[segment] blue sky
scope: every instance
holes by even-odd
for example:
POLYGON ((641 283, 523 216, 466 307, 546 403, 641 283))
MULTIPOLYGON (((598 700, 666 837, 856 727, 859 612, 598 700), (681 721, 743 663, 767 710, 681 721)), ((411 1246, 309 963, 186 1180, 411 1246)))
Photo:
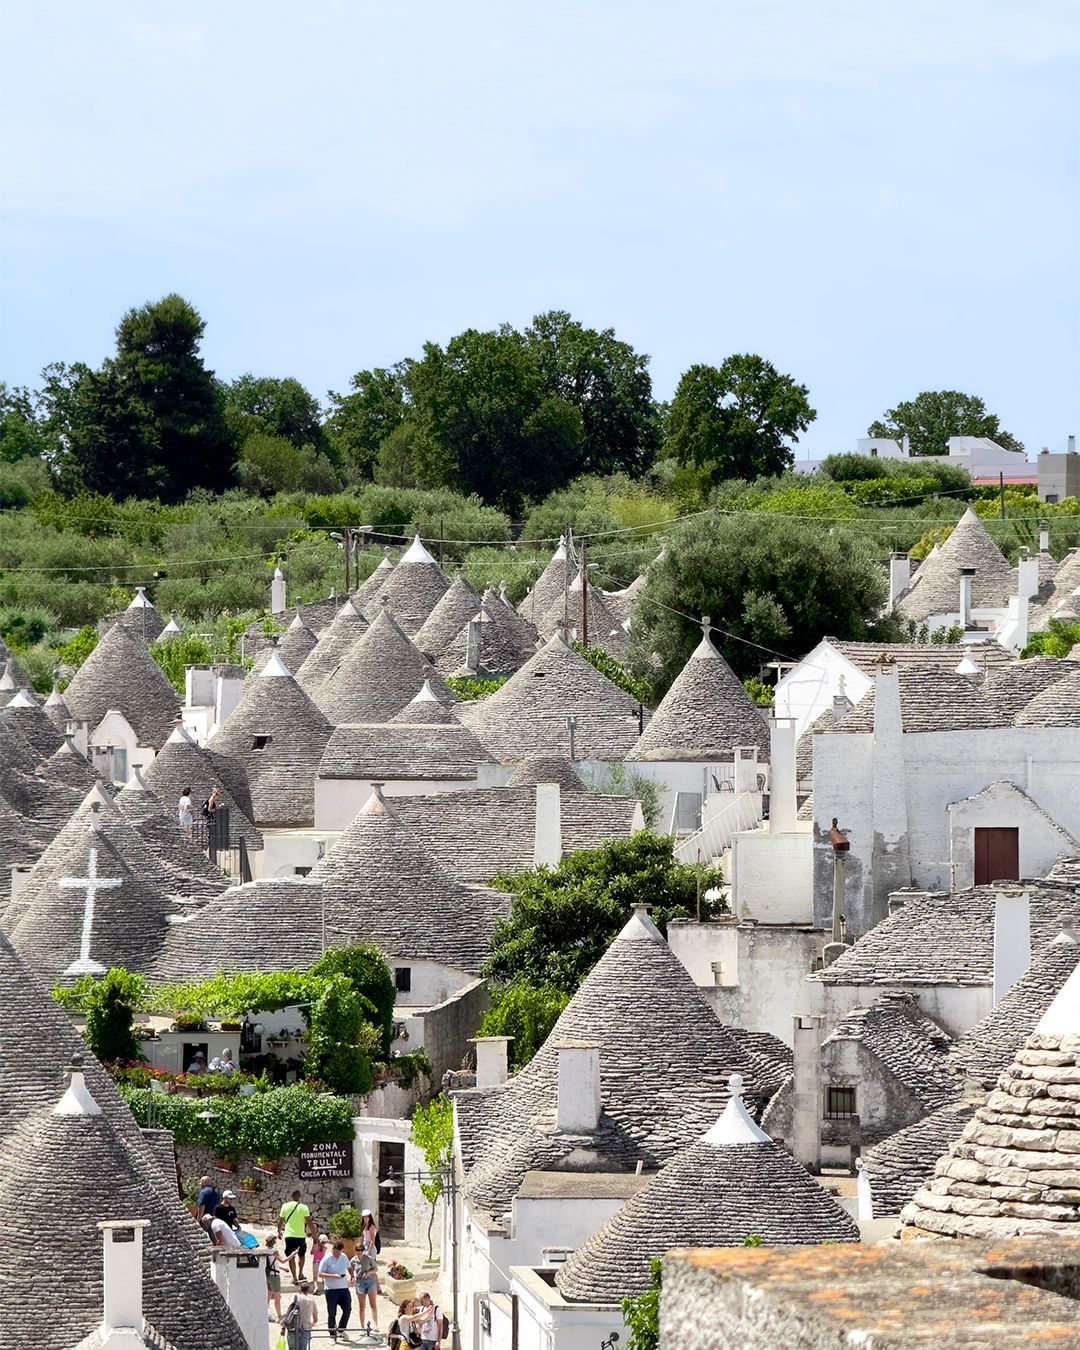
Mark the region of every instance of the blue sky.
POLYGON ((125 308, 179 290, 206 319, 205 360, 220 374, 294 375, 322 398, 359 369, 418 353, 422 342, 560 307, 651 354, 655 393, 668 398, 687 365, 756 350, 808 385, 819 418, 798 446, 799 457, 846 449, 885 408, 928 387, 977 392, 1032 452, 1080 431, 1080 5, 1072 1, 720 0, 704 3, 609 0, 432 4, 424 0, 295 4, 193 1, 174 7, 63 0, 6 7, 0 130, 0 380, 32 384, 50 359, 100 361, 125 308))

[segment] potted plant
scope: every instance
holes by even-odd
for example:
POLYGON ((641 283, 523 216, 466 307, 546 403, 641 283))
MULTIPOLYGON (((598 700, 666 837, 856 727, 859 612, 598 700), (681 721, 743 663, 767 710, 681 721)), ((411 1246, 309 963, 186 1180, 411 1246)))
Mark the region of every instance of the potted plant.
POLYGON ((258 1158, 255 1165, 256 1169, 269 1175, 277 1175, 279 1168, 279 1159, 258 1158))
POLYGON ((344 1241, 346 1254, 351 1258, 354 1254, 356 1241, 361 1237, 363 1229, 362 1214, 354 1207, 347 1205, 328 1219, 327 1232, 333 1239, 344 1241))
POLYGON ((173 1030, 179 1032, 204 1032, 208 1030, 207 1023, 201 1015, 184 1011, 179 1011, 174 1015, 173 1030))
POLYGON ((245 1176, 240 1179, 239 1186, 242 1191, 253 1192, 258 1191, 260 1184, 258 1180, 252 1176, 245 1176))
POLYGON ((197 1210, 198 1195, 200 1190, 199 1178, 192 1176, 183 1177, 182 1187, 184 1203, 194 1218, 197 1210))
POLYGON ((213 1160, 213 1168, 229 1173, 235 1173, 237 1164, 237 1157, 224 1156, 213 1160))
POLYGON ((223 1032, 239 1032, 242 1028, 241 1022, 234 1019, 220 1020, 220 1030, 223 1032))
POLYGON ((413 1273, 402 1263, 398 1261, 390 1261, 386 1276, 382 1283, 385 1294, 392 1302, 399 1303, 406 1299, 414 1298, 416 1293, 416 1282, 413 1273))

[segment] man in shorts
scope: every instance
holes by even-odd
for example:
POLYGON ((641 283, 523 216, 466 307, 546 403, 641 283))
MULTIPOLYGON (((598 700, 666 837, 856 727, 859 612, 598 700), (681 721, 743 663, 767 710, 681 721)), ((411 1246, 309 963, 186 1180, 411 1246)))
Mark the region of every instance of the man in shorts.
POLYGON ((316 1236, 316 1229, 308 1207, 302 1203, 302 1192, 296 1189, 288 1200, 282 1205, 277 1224, 278 1235, 284 1238, 284 1249, 294 1283, 304 1278, 304 1269, 307 1250, 307 1236, 316 1236))

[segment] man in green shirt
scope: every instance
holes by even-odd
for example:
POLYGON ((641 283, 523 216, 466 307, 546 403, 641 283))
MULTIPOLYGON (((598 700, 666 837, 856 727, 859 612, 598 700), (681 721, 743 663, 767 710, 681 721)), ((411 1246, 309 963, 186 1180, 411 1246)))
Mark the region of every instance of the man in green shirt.
POLYGON ((284 1249, 294 1283, 303 1279, 308 1235, 316 1237, 316 1229, 308 1207, 302 1203, 302 1192, 296 1189, 281 1208, 277 1225, 279 1237, 284 1237, 284 1249))

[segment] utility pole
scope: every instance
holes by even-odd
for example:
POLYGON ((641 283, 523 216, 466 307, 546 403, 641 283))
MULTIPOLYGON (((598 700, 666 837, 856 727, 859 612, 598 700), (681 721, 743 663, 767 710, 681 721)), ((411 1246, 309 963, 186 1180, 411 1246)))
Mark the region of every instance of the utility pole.
POLYGON ((582 543, 580 565, 582 621, 582 634, 581 638, 583 646, 587 649, 589 645, 588 622, 588 587, 587 564, 587 541, 582 543))

